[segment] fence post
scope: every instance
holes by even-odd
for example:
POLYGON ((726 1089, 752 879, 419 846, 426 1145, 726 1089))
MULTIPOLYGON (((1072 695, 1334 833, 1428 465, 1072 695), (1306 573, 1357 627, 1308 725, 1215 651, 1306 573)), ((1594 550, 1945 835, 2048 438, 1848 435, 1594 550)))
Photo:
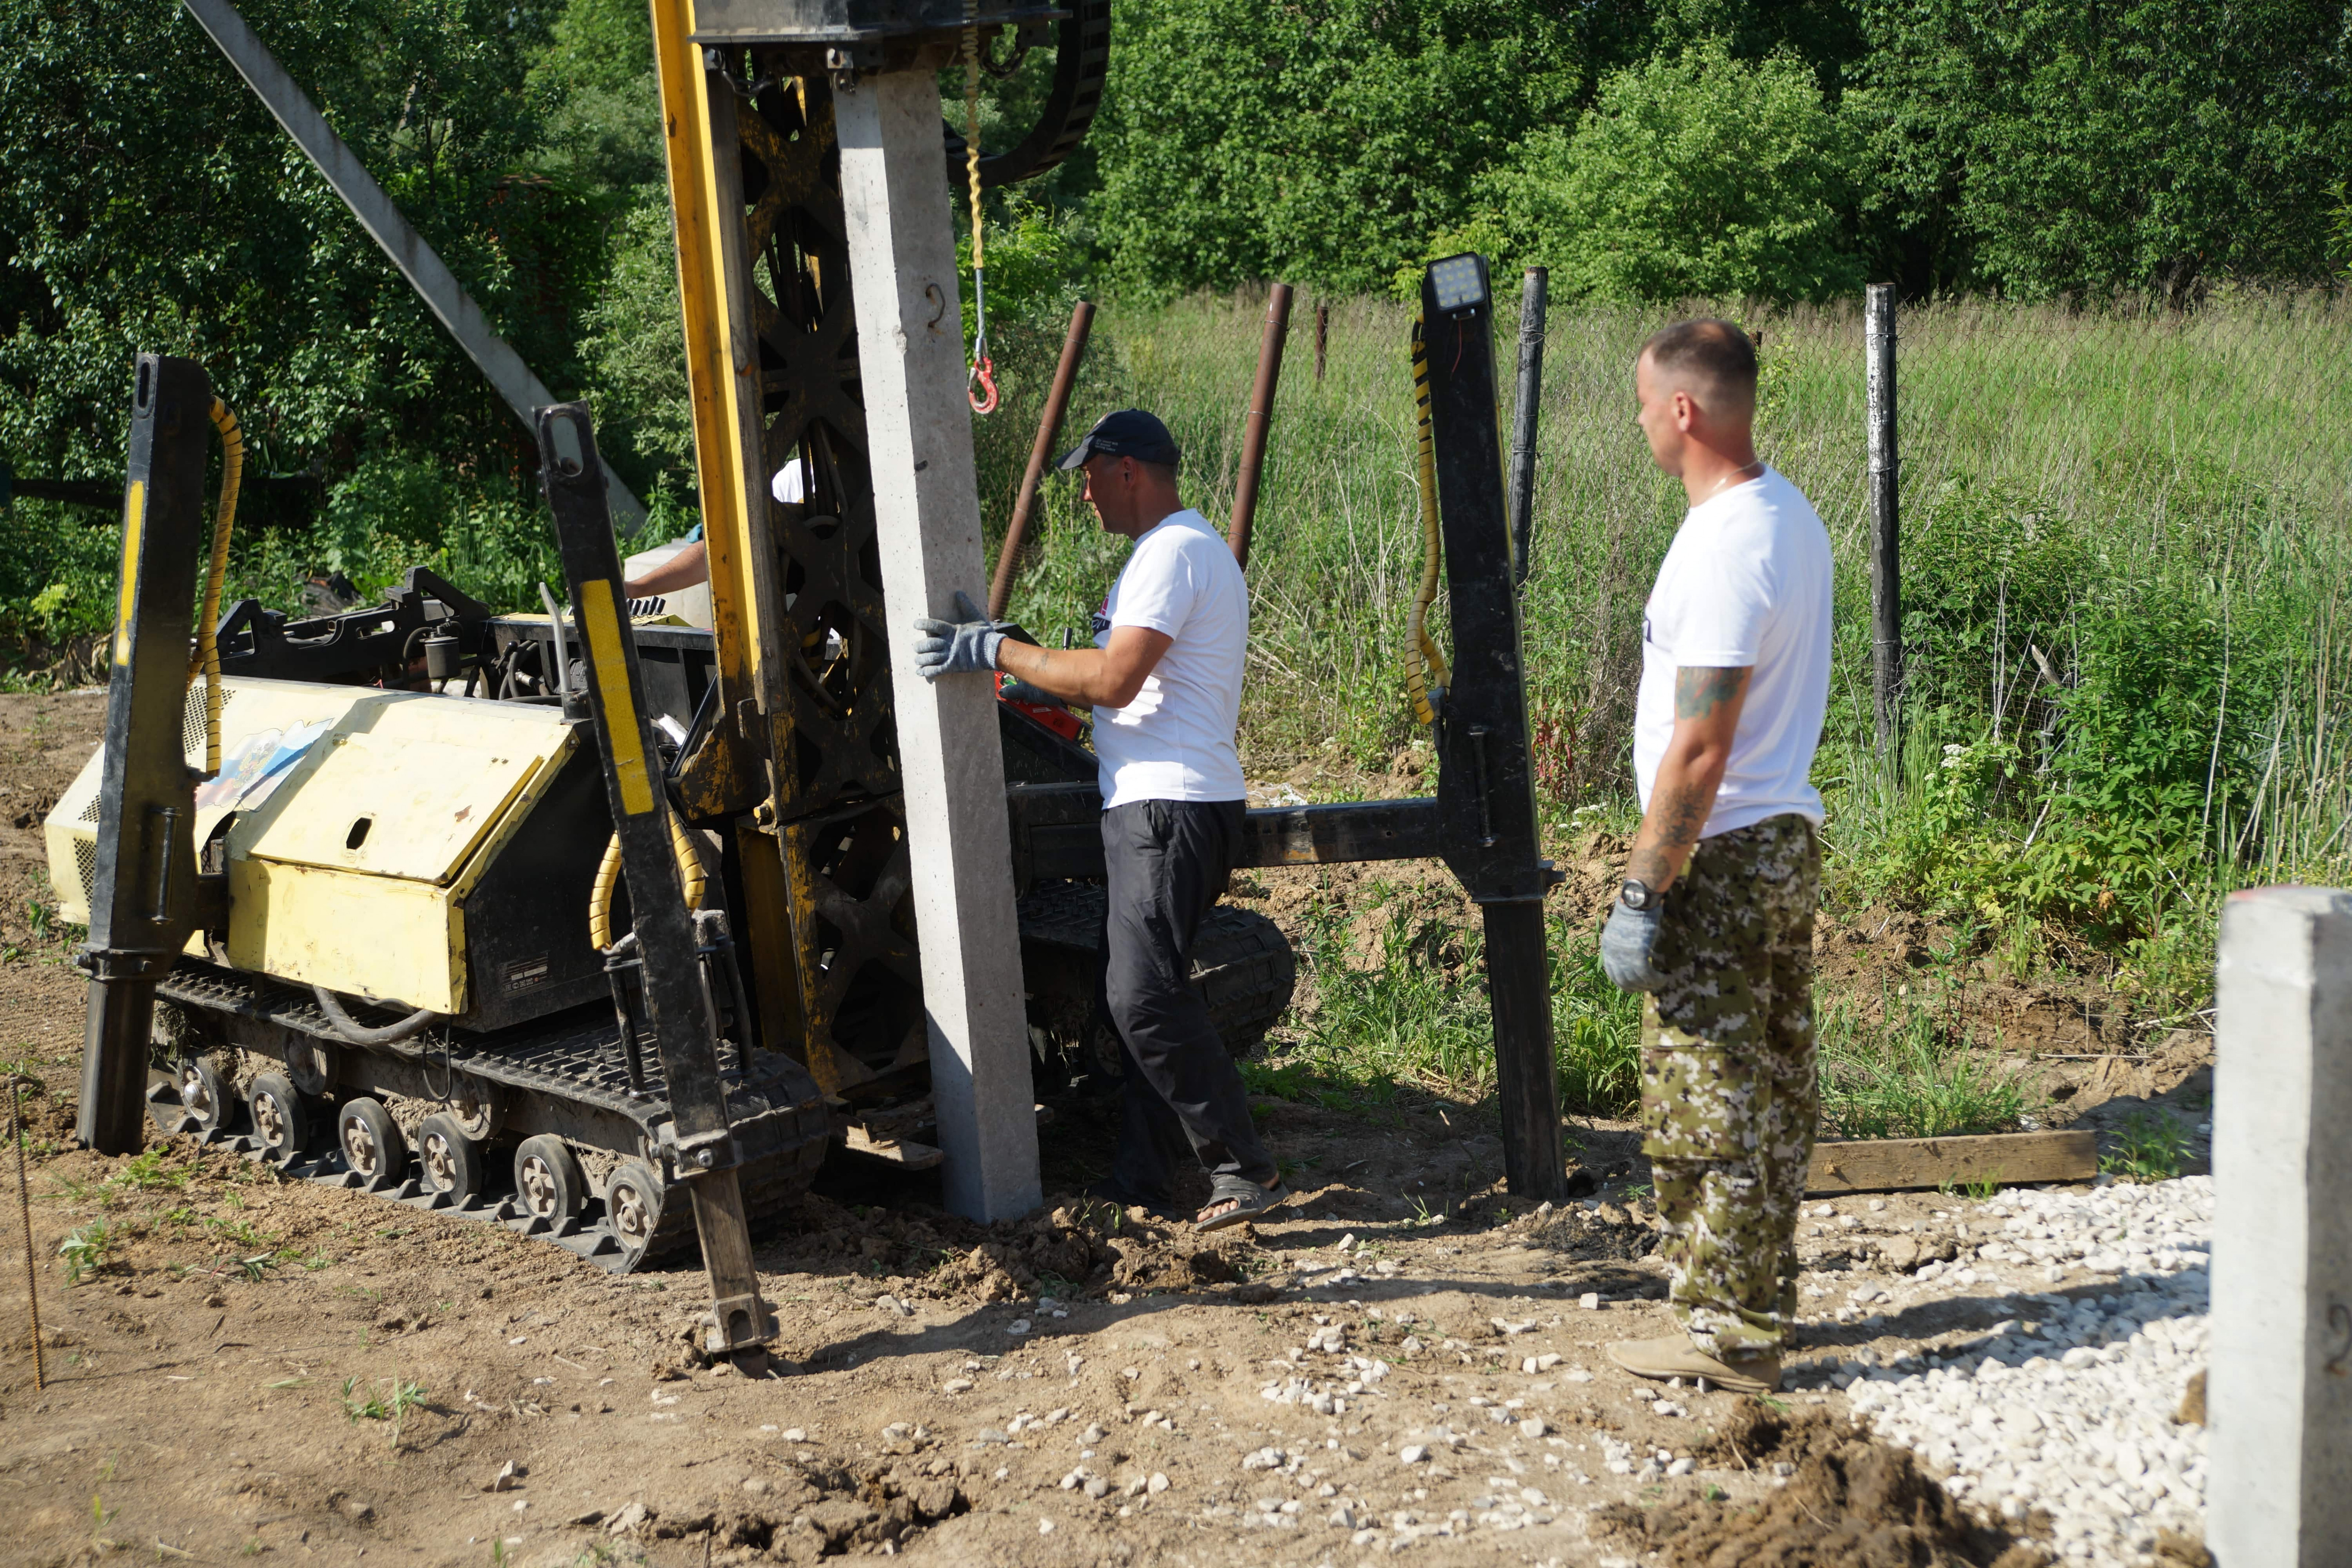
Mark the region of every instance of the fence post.
POLYGON ((2216 1205, 2210 1260, 2209 1546, 2222 1568, 2316 1568, 2352 1561, 2352 1150, 2342 1131, 2352 1116, 2352 893, 2322 889, 2269 888, 2236 893, 2225 904, 2219 940, 2213 1161, 2216 1205))
POLYGON ((1897 384, 1897 338, 1894 284, 1868 285, 1865 308, 1869 492, 1872 516, 1871 578, 1873 623, 1874 728, 1880 758, 1891 764, 1898 763, 1903 651, 1901 642, 1899 460, 1896 434, 1897 384))
POLYGON ((1548 268, 1539 267, 1525 269, 1517 344, 1517 361, 1508 498, 1512 549, 1512 577, 1515 584, 1524 584, 1530 569, 1533 499, 1548 291, 1548 268))
POLYGON ((1326 370, 1329 310, 1328 302, 1318 302, 1315 312, 1314 346, 1315 364, 1315 379, 1318 386, 1323 383, 1326 370))

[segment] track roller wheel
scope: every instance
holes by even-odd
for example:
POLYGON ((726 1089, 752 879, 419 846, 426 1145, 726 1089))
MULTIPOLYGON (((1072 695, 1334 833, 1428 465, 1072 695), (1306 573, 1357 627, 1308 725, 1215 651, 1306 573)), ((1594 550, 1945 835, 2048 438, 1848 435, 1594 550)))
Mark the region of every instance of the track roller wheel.
POLYGON ((503 1119, 498 1091, 493 1086, 472 1079, 460 1079, 447 1103, 447 1111, 456 1121, 465 1136, 478 1143, 487 1143, 497 1131, 503 1119))
POLYGON ((525 1140, 516 1150, 514 1168, 517 1202, 532 1216, 554 1223, 579 1215, 587 1195, 586 1180, 575 1155, 559 1136, 540 1134, 525 1140))
POLYGON ((632 1159, 622 1162, 613 1172, 606 1188, 607 1224, 625 1247, 638 1251, 646 1247, 658 1230, 662 1215, 664 1183, 644 1161, 632 1159))
POLYGON ((398 1186, 406 1170, 408 1152, 405 1142, 386 1107, 372 1098, 360 1097, 344 1103, 337 1116, 338 1144, 349 1168, 361 1177, 365 1191, 385 1191, 398 1186))
POLYGON ((420 1173, 425 1185, 460 1204, 482 1194, 486 1163, 480 1144, 468 1135, 461 1117, 444 1111, 427 1116, 419 1126, 416 1143, 420 1173))
POLYGON ((284 1164, 306 1150, 312 1127, 309 1105, 285 1075, 269 1071, 256 1078, 247 1093, 247 1103, 253 1131, 263 1146, 263 1157, 271 1163, 284 1164))
POLYGON ((177 1070, 177 1086, 184 1110, 205 1131, 225 1131, 236 1116, 236 1102, 219 1070, 208 1058, 194 1057, 183 1060, 177 1070))

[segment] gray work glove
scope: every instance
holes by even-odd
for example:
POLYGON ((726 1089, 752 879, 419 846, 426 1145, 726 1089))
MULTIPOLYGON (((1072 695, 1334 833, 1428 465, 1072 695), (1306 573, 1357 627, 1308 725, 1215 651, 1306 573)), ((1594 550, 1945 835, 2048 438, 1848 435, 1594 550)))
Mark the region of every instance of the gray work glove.
POLYGON ((1611 981, 1623 990, 1633 992, 1654 992, 1664 984, 1664 977, 1653 966, 1653 952, 1663 912, 1658 907, 1636 911, 1620 900, 1613 902, 1599 944, 1602 966, 1611 981))
POLYGON ((921 636, 916 645, 917 669, 929 680, 945 674, 993 671, 998 650, 1013 623, 992 620, 960 590, 954 596, 955 623, 919 617, 913 625, 921 636))

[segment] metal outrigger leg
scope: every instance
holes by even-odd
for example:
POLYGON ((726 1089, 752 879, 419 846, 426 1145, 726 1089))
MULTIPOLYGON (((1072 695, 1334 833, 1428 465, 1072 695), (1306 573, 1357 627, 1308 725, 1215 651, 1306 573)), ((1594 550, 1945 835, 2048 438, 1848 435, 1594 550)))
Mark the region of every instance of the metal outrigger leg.
POLYGON ((703 977, 705 937, 687 906, 671 846, 668 806, 622 588, 623 579, 589 413, 577 404, 543 407, 537 417, 544 490, 551 509, 587 673, 586 710, 599 740, 604 775, 629 893, 645 1012, 656 1046, 676 1142, 665 1151, 688 1185, 713 1300, 707 1351, 733 1359, 747 1371, 761 1370, 776 1331, 772 1313, 759 1293, 738 1173, 740 1163, 720 1071, 714 997, 703 977))

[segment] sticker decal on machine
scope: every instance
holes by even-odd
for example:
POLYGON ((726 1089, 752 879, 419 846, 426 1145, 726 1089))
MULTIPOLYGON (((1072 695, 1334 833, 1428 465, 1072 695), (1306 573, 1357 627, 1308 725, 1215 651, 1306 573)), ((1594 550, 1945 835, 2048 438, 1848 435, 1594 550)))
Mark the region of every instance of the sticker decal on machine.
POLYGON ((502 973, 505 990, 510 995, 535 988, 547 983, 551 976, 551 965, 550 954, 543 953, 533 957, 509 961, 503 967, 502 973))
POLYGON ((243 737, 223 758, 220 773, 198 789, 194 803, 199 812, 217 807, 252 809, 267 800, 312 743, 333 729, 335 720, 324 719, 283 730, 270 729, 243 737))

